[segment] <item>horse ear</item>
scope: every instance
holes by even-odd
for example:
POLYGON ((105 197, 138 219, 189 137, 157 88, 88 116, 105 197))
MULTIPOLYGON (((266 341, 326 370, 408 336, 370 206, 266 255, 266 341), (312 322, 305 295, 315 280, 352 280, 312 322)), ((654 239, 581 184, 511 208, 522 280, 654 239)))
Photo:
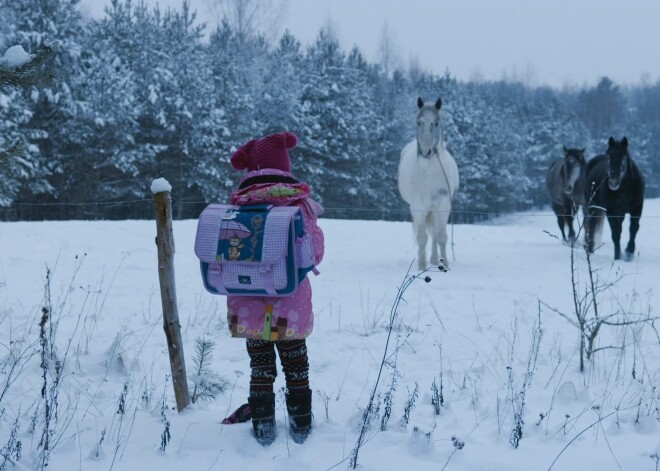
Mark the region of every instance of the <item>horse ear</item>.
POLYGON ((438 110, 440 110, 442 105, 442 101, 439 97, 435 103, 435 108, 438 110))
POLYGON ((628 145, 628 142, 627 137, 624 136, 621 142, 622 146, 627 149, 628 145))
POLYGON ((562 146, 564 154, 566 155, 568 151, 568 150, 565 146, 565 145, 562 146))
POLYGON ((613 137, 611 135, 608 141, 608 146, 611 147, 614 145, 615 141, 613 137))
POLYGON ((424 105, 424 102, 421 97, 418 97, 417 101, 417 105, 420 110, 424 105))

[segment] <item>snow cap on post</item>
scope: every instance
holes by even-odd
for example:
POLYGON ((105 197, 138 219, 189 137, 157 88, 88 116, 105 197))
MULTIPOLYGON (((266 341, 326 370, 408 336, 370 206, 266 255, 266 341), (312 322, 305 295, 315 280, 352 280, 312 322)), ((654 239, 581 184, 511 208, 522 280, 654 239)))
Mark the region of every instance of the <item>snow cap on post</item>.
POLYGON ((262 138, 251 140, 237 149, 231 157, 231 166, 237 170, 247 169, 249 172, 262 169, 275 169, 287 172, 291 172, 291 164, 287 149, 293 149, 297 144, 298 140, 295 134, 288 132, 282 132, 269 135, 262 138))
POLYGON ((166 179, 162 178, 158 178, 158 179, 152 181, 151 188, 152 194, 156 194, 162 192, 170 192, 172 188, 168 181, 166 179))

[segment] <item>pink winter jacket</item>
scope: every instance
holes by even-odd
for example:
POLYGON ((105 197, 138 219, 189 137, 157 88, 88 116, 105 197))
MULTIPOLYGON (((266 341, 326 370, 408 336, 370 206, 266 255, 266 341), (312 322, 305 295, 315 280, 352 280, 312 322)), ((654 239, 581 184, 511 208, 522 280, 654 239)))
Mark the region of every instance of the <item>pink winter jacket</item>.
MULTIPOLYGON (((227 313, 228 323, 233 337, 261 339, 267 311, 271 313, 270 341, 306 338, 313 330, 312 292, 309 278, 311 271, 292 295, 286 297, 238 296, 227 296, 227 313)), ((264 169, 250 172, 242 179, 238 189, 231 194, 231 204, 240 205, 253 204, 298 205, 303 212, 305 230, 313 239, 316 266, 322 261, 324 250, 324 234, 317 224, 317 217, 323 212, 323 208, 310 197, 310 186, 303 182, 296 182, 290 173, 272 169, 264 169), (267 180, 279 179, 281 183, 272 183, 267 180)))

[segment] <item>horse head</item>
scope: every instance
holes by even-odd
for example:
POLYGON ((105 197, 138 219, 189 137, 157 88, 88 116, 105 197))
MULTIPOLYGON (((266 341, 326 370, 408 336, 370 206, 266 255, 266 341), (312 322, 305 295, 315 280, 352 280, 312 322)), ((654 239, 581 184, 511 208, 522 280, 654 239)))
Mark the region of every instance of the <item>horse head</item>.
POLYGON ((585 149, 566 148, 564 145, 563 149, 564 153, 564 163, 561 171, 563 191, 566 195, 571 196, 580 177, 585 175, 584 174, 586 162, 584 155, 585 149))
POLYGON ((628 161, 630 157, 628 150, 628 141, 626 136, 621 141, 617 141, 611 136, 608 141, 608 148, 606 154, 608 161, 608 185, 611 191, 615 191, 620 188, 622 181, 626 174, 628 166, 628 161))
POLYGON ((420 96, 417 101, 418 108, 416 128, 418 156, 429 158, 435 154, 439 154, 439 149, 441 137, 441 133, 440 110, 442 105, 442 101, 439 97, 434 104, 425 104, 420 96))

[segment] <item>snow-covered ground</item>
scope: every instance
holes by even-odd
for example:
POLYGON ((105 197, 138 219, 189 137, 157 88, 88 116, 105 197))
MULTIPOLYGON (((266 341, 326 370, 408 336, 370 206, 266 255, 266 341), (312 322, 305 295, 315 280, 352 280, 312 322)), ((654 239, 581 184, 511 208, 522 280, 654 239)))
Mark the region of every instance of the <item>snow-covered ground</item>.
MULTIPOLYGON (((281 372, 276 383, 278 440, 265 449, 251 437, 251 424, 221 425, 220 421, 246 399, 250 371, 243 341, 231 338, 226 326, 224 299, 204 292, 193 250, 196 221, 174 221, 177 292, 188 373, 192 372, 195 340, 204 337, 215 342, 211 371, 227 380, 227 390, 213 400, 201 400, 180 414, 176 412, 161 313, 157 268, 154 221, 90 222, 85 221, 0 223, 0 451, 14 461, 16 447, 7 447, 17 417, 23 454, 14 469, 36 469, 44 426, 39 331, 47 268, 51 269, 50 294, 53 311, 47 331, 56 341, 56 357, 64 363, 55 416, 51 402, 50 470, 313 470, 346 469, 362 428, 362 419, 385 352, 390 311, 416 252, 409 223, 320 219, 326 238, 325 259, 313 281, 316 326, 308 342, 314 398, 314 431, 306 443, 299 446, 287 438, 281 372), (160 449, 166 420, 172 437, 164 451, 160 449)), ((415 280, 403 295, 377 391, 378 410, 357 456, 360 470, 430 469, 437 470, 655 470, 660 449, 657 388, 660 384, 660 339, 651 321, 622 326, 603 325, 596 339, 597 351, 583 374, 579 373, 578 330, 553 309, 575 320, 571 281, 571 249, 550 235, 559 233, 551 211, 512 215, 488 224, 454 226, 454 255, 449 273, 430 272, 431 281, 415 280), (383 401, 395 376, 396 380, 390 419, 380 431, 385 411, 383 401), (523 426, 518 449, 510 444, 516 413, 522 412, 523 426), (443 404, 437 416, 432 404, 433 384, 442 389, 443 404), (541 333, 537 356, 531 346, 541 333)), ((600 317, 620 313, 614 320, 626 322, 658 314, 657 282, 660 265, 660 199, 647 201, 637 244, 639 256, 632 262, 614 262, 608 227, 603 228, 603 245, 592 258, 599 289, 597 299, 600 317)), ((576 281, 579 299, 583 299, 589 275, 582 250, 576 251, 576 281)), ((56 369, 52 363, 46 383, 51 387, 56 369)))

